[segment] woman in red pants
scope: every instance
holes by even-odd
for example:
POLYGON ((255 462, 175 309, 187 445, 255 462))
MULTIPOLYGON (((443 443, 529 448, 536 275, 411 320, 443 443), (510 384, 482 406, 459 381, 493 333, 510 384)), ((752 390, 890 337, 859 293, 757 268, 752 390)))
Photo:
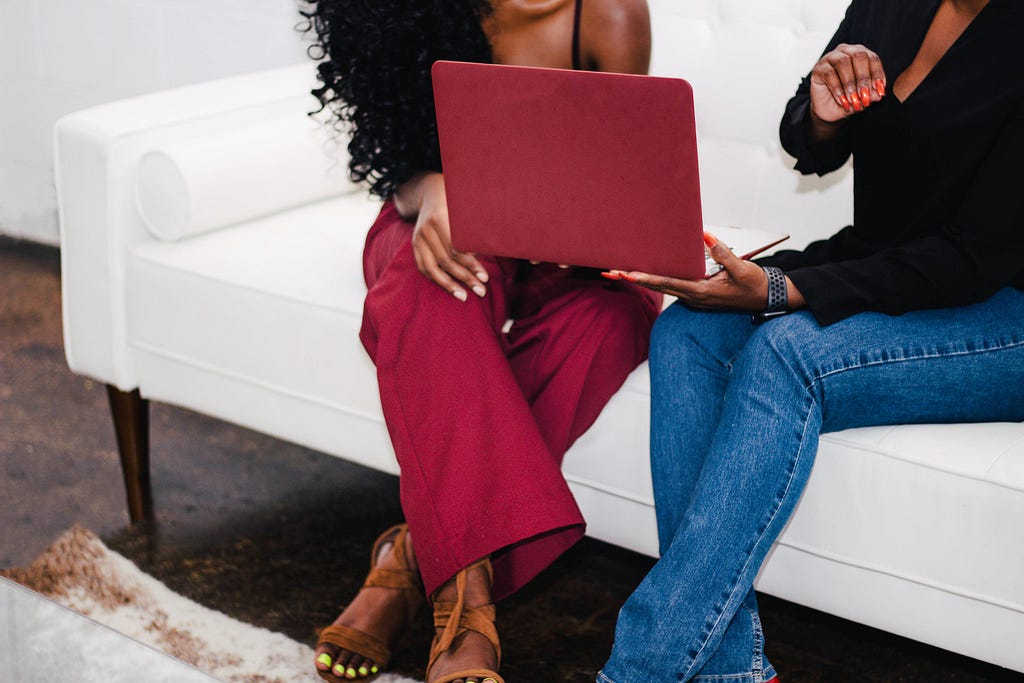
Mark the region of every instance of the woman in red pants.
POLYGON ((307 13, 324 58, 318 66, 322 87, 313 92, 351 134, 351 173, 386 202, 367 236, 363 270, 368 289, 360 338, 376 364, 384 414, 401 471, 401 496, 407 524, 384 532, 373 550, 373 568, 362 590, 332 625, 322 632, 316 653, 318 674, 330 681, 370 678, 386 666, 390 648, 428 595, 432 601, 437 631, 427 669, 428 683, 494 683, 501 655, 491 603, 515 592, 584 535, 584 522, 559 469, 565 451, 591 424, 631 371, 646 358, 649 331, 660 308, 660 296, 629 284, 602 280, 595 271, 456 252, 451 245, 428 69, 438 59, 646 73, 650 50, 649 18, 645 0, 394 0, 314 2, 307 13))

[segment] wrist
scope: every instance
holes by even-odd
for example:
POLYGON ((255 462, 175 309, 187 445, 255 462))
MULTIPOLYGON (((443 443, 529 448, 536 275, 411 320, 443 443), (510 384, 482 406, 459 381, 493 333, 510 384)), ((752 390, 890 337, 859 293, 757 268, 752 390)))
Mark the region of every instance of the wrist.
POLYGON ((767 280, 767 291, 765 309, 759 313, 755 313, 752 317, 753 322, 758 323, 789 313, 790 309, 788 293, 790 282, 779 268, 771 266, 761 266, 767 280))
POLYGON ((809 138, 812 143, 824 142, 836 138, 845 122, 844 118, 834 121, 829 121, 822 118, 815 112, 813 104, 809 104, 808 113, 805 124, 805 128, 809 138))
POLYGON ((444 194, 443 176, 439 171, 419 172, 401 185, 393 198, 400 215, 407 220, 414 220, 423 212, 429 210, 436 197, 444 194))

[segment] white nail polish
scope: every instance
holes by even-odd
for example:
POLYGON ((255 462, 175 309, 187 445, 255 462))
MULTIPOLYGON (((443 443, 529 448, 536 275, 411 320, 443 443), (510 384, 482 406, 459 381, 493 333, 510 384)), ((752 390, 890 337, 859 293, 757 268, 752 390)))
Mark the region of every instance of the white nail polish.
POLYGON ((483 298, 486 293, 486 289, 481 285, 473 286, 473 290, 479 297, 483 298))
POLYGON ((467 295, 465 291, 460 289, 452 290, 453 296, 463 302, 467 301, 467 295))
POLYGON ((485 271, 479 271, 476 275, 479 280, 485 283, 489 281, 489 274, 485 271))

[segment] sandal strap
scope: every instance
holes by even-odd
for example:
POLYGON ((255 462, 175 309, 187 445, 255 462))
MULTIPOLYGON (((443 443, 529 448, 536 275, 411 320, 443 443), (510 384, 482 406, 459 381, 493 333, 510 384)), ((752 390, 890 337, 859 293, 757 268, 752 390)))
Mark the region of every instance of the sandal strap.
POLYGON ((419 593, 418 586, 420 582, 419 575, 409 570, 390 569, 378 567, 370 572, 363 583, 363 587, 378 587, 399 590, 413 590, 419 593))
MULTIPOLYGON (((443 629, 442 633, 435 637, 427 668, 428 673, 437 658, 449 649, 456 638, 467 631, 474 631, 485 637, 494 648, 499 664, 501 659, 501 650, 500 643, 495 625, 496 609, 492 603, 476 607, 466 607, 465 600, 468 571, 482 565, 488 573, 489 581, 493 581, 493 572, 489 559, 486 558, 462 570, 456 576, 456 602, 434 601, 434 619, 435 629, 443 629)), ((458 676, 449 680, 457 680, 458 676)))
POLYGON ((317 647, 323 644, 327 644, 356 653, 372 661, 382 669, 386 667, 390 658, 390 651, 386 643, 368 633, 343 625, 332 625, 324 628, 319 634, 317 647))
POLYGON ((371 555, 370 570, 363 584, 363 588, 376 587, 397 590, 403 594, 407 607, 407 618, 409 622, 413 620, 422 602, 423 596, 422 580, 418 572, 412 568, 407 550, 408 538, 408 526, 404 523, 390 528, 380 535, 374 544, 371 555), (393 558, 404 568, 400 569, 377 567, 377 562, 382 546, 391 542, 393 558))
POLYGON ((468 630, 476 632, 487 638, 500 657, 500 645, 496 628, 494 624, 496 610, 494 605, 490 604, 474 608, 464 608, 458 619, 454 619, 453 603, 435 603, 434 627, 445 629, 439 640, 439 646, 443 652, 449 649, 453 640, 460 635, 468 630))
POLYGON ((371 552, 370 565, 371 572, 376 566, 377 558, 379 557, 381 548, 387 543, 391 543, 393 547, 392 552, 401 565, 411 570, 411 568, 406 551, 406 545, 408 541, 408 525, 403 523, 391 527, 378 536, 374 544, 371 552))
POLYGON ((505 683, 503 678, 495 672, 487 669, 471 669, 467 670, 458 671, 431 682, 432 683, 451 683, 456 680, 474 677, 482 681, 489 678, 494 680, 498 683, 505 683))

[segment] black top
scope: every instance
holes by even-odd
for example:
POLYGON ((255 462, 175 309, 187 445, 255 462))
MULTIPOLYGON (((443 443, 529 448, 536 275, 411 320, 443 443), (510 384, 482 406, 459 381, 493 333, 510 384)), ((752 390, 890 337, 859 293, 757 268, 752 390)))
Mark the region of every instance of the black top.
POLYGON ((572 60, 573 70, 581 70, 582 66, 580 52, 580 39, 582 8, 583 0, 576 0, 574 8, 573 34, 572 37, 572 60))
POLYGON ((917 309, 958 306, 982 301, 1007 284, 1024 290, 1024 54, 1017 41, 1024 31, 1024 0, 991 0, 903 104, 892 93, 893 82, 914 60, 938 7, 940 0, 854 0, 826 52, 841 43, 862 44, 878 53, 887 76, 887 95, 868 109, 849 118, 838 139, 809 145, 804 129, 809 110, 809 76, 803 79, 783 118, 780 130, 783 147, 797 159, 796 170, 822 175, 842 166, 852 153, 854 160, 854 223, 827 240, 815 242, 802 251, 783 251, 758 262, 781 267, 799 288, 816 320, 824 326, 865 310, 897 314, 917 309))

